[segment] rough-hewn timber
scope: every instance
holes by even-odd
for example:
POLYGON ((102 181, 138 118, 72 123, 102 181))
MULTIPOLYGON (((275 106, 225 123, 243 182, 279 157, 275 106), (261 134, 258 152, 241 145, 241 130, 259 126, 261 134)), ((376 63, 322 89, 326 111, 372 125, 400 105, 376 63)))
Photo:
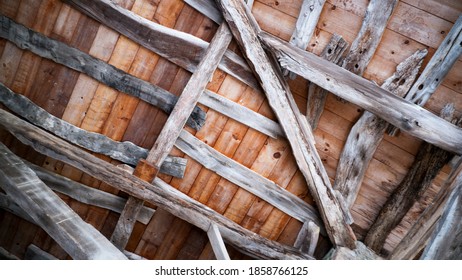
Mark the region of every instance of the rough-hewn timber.
MULTIPOLYGON (((116 160, 132 165, 136 165, 140 159, 146 158, 149 151, 130 142, 117 142, 102 134, 87 131, 75 126, 52 115, 32 102, 26 97, 22 95, 14 93, 0 82, 0 101, 13 112, 23 117, 32 123, 72 143, 91 151, 106 155, 116 160)), ((187 160, 183 158, 168 156, 161 167, 160 172, 179 178, 183 178, 186 166, 187 160)))
POLYGON ((299 249, 301 251, 310 255, 313 255, 317 246, 318 241, 319 237, 319 227, 316 225, 311 221, 307 222, 305 222, 300 230, 298 235, 294 243, 294 247, 299 249))
MULTIPOLYGON (((387 236, 400 222, 415 202, 418 201, 425 191, 430 187, 431 183, 443 166, 449 162, 452 157, 452 153, 446 151, 427 143, 423 143, 419 149, 412 166, 401 183, 393 192, 381 210, 366 236, 364 243, 373 250, 380 253, 387 236)), ((449 104, 442 109, 441 117, 449 121, 452 121, 454 110, 453 104, 449 104)))
POLYGON ((329 237, 335 246, 344 246, 354 248, 355 237, 350 227, 347 223, 330 183, 329 179, 314 145, 314 138, 305 118, 301 115, 289 89, 282 77, 282 73, 277 72, 260 43, 258 37, 259 27, 252 15, 242 2, 233 0, 216 1, 223 12, 232 32, 253 70, 257 75, 270 104, 278 118, 291 146, 298 165, 307 182, 311 193, 317 203, 329 237))
MULTIPOLYGON (((370 112, 366 111, 355 124, 351 129, 341 154, 337 168, 336 175, 334 182, 334 189, 339 191, 343 196, 348 208, 351 208, 356 198, 366 171, 373 156, 385 133, 388 123, 370 112)), ((427 53, 426 49, 415 53, 397 66, 397 70, 392 76, 387 79, 381 87, 386 90, 398 96, 402 97, 410 88, 417 75, 423 60, 427 53)))
POLYGON ((339 247, 334 249, 326 255, 325 259, 334 260, 381 260, 382 258, 376 254, 361 242, 357 241, 356 244, 357 245, 355 251, 348 248, 343 247, 339 247))
POLYGON ((217 260, 230 260, 230 258, 220 232, 218 228, 215 224, 212 223, 209 228, 207 232, 207 234, 209 238, 210 243, 215 254, 217 260))
POLYGON ((396 96, 361 77, 324 60, 311 53, 300 50, 277 38, 266 33, 262 32, 260 36, 267 47, 275 54, 282 66, 315 83, 336 95, 369 111, 410 134, 442 148, 457 154, 462 154, 462 129, 438 117, 417 105, 396 96))
POLYGON ((40 152, 69 164, 114 187, 142 200, 152 203, 178 217, 202 229, 207 231, 211 222, 216 222, 225 241, 240 248, 250 255, 258 258, 273 259, 311 259, 312 257, 292 248, 264 238, 241 227, 200 203, 194 200, 157 178, 152 185, 126 172, 120 172, 120 168, 116 167, 85 152, 46 132, 31 125, 0 109, 0 125, 14 135, 24 143, 31 146, 40 152))
MULTIPOLYGON (((61 42, 54 40, 14 22, 6 16, 0 15, 0 37, 6 39, 14 44, 21 49, 30 51, 42 57, 46 58, 92 77, 92 78, 117 90, 136 97, 159 108, 168 114, 171 112, 177 100, 176 96, 168 92, 141 79, 135 77, 81 51, 71 47, 61 42)), ((197 107, 191 117, 188 121, 188 125, 197 130, 200 129, 205 122, 205 112, 197 107)))
POLYGON ((32 170, 28 167, 2 143, 0 145, 0 180, 2 183, 2 187, 10 197, 26 211, 38 225, 40 225, 73 259, 126 259, 126 257, 109 242, 103 235, 90 225, 86 223, 67 205, 50 189, 38 178, 32 170))

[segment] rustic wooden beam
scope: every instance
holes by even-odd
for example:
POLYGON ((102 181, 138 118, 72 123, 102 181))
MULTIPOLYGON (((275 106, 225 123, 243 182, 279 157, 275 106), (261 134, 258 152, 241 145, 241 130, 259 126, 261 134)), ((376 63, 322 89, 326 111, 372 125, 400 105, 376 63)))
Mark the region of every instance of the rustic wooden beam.
POLYGON ((325 259, 332 260, 382 260, 382 258, 375 253, 375 252, 371 250, 361 242, 357 241, 356 244, 356 249, 352 250, 344 247, 340 247, 333 249, 326 255, 325 259))
POLYGON ((299 249, 301 251, 308 254, 309 255, 313 255, 315 251, 318 242, 320 230, 318 226, 311 221, 307 222, 305 222, 300 230, 294 243, 294 247, 299 249))
POLYGON ((369 111, 412 135, 456 154, 462 154, 462 129, 438 117, 424 109, 412 103, 394 95, 369 81, 322 59, 313 54, 300 50, 277 38, 261 31, 260 37, 268 48, 275 54, 282 66, 315 83, 336 95, 369 111))
POLYGON ((215 254, 217 260, 230 260, 229 254, 228 253, 224 242, 218 227, 217 226, 217 225, 212 223, 207 231, 207 233, 210 243, 215 254))
MULTIPOLYGON (((143 18, 109 0, 63 0, 68 4, 105 25, 127 37, 170 61, 187 70, 194 73, 209 43, 189 34, 168 28, 143 18), (170 46, 181 46, 174 49, 170 46)), ((255 88, 260 88, 251 70, 249 69, 244 60, 231 51, 227 51, 219 67, 222 70, 243 82, 255 88)))
MULTIPOLYGON (((443 166, 449 162, 453 155, 449 152, 424 142, 419 149, 412 166, 401 183, 393 192, 381 210, 366 236, 364 243, 373 250, 379 253, 383 246, 389 233, 398 225, 415 202, 419 200, 424 193, 431 185, 431 183, 443 166)), ((453 119, 454 108, 451 103, 443 108, 441 113, 441 117, 449 121, 453 119)))
POLYGON ((335 246, 345 246, 354 248, 355 237, 350 227, 347 223, 331 186, 329 179, 314 145, 314 138, 305 118, 300 113, 287 84, 283 78, 281 73, 276 70, 260 43, 258 37, 259 27, 249 10, 241 1, 235 0, 216 1, 224 14, 225 19, 228 23, 233 34, 252 68, 257 75, 270 104, 278 118, 291 146, 298 165, 307 182, 311 193, 318 205, 328 235, 335 246))
POLYGON ((58 260, 56 257, 44 251, 35 245, 34 244, 30 244, 27 248, 25 253, 24 260, 58 260))
MULTIPOLYGON (((296 24, 295 29, 289 41, 289 43, 305 51, 310 41, 315 30, 321 13, 326 0, 303 0, 302 4, 296 24)), ((294 73, 290 73, 289 76, 291 79, 295 79, 296 75, 294 73)), ((283 74, 287 75, 286 73, 283 74)))
MULTIPOLYGON (((442 82, 454 64, 458 59, 462 52, 462 15, 457 20, 446 37, 440 45, 417 80, 407 94, 406 93, 405 99, 423 107, 424 105, 442 82)), ((394 127, 390 127, 388 131, 389 135, 395 135, 398 130, 394 127)))
POLYGON ((448 200, 453 191, 462 185, 462 157, 459 157, 459 159, 451 171, 448 178, 442 186, 437 195, 429 206, 424 211, 405 236, 390 254, 388 258, 393 260, 410 259, 414 259, 419 252, 424 248, 430 238, 433 231, 442 215, 448 200))
POLYGON ((462 259, 462 226, 461 222, 462 218, 462 182, 452 191, 444 210, 443 214, 438 223, 420 259, 423 260, 458 260, 462 259))
POLYGON ((219 175, 249 192, 253 194, 291 216, 302 222, 313 221, 317 226, 323 227, 316 210, 310 205, 305 202, 295 195, 285 190, 270 180, 264 177, 239 163, 227 157, 201 141, 188 132, 184 130, 178 139, 175 144, 177 148, 207 168, 215 172, 219 175))
MULTIPOLYGON (((21 49, 30 51, 42 57, 46 58, 92 77, 92 78, 117 90, 131 95, 159 108, 168 114, 170 113, 177 100, 176 96, 168 92, 145 81, 135 77, 81 51, 71 47, 61 42, 54 40, 17 23, 5 16, 0 15, 0 38, 4 38, 14 44, 21 49)), ((188 125, 197 130, 200 129, 205 122, 205 112, 197 107, 191 117, 188 121, 188 125)))
POLYGON ((50 189, 38 178, 32 170, 28 167, 2 143, 0 143, 0 179, 2 187, 8 195, 12 197, 17 204, 30 215, 35 222, 39 225, 74 259, 126 259, 126 257, 121 253, 100 233, 90 225, 86 223, 50 189))
POLYGON ((259 258, 272 259, 313 259, 308 255, 304 254, 294 248, 283 245, 277 242, 266 239, 250 231, 245 229, 214 211, 208 207, 196 201, 157 178, 152 185, 126 172, 121 172, 119 168, 92 155, 22 120, 0 109, 0 126, 4 128, 25 144, 31 146, 39 152, 71 165, 105 183, 130 195, 149 202, 190 223, 205 231, 209 228, 211 222, 216 223, 225 241, 242 249, 248 254, 259 258))
MULTIPOLYGON (((91 151, 106 155, 116 160, 132 165, 136 165, 140 159, 146 158, 149 151, 130 142, 117 142, 102 134, 86 131, 52 115, 32 102, 26 97, 22 95, 14 93, 0 82, 0 102, 13 112, 21 116, 36 125, 72 143, 91 151)), ((168 156, 160 168, 160 172, 179 178, 183 178, 186 166, 187 160, 179 157, 174 157, 168 156)))
POLYGON ((110 240, 119 250, 123 251, 128 243, 130 237, 132 233, 136 220, 139 215, 141 210, 143 207, 143 200, 136 198, 132 196, 129 196, 122 211, 115 228, 111 236, 110 240))
POLYGON ((12 254, 6 250, 2 247, 0 247, 0 260, 18 260, 20 259, 16 256, 12 254))
MULTIPOLYGON (((363 114, 351 129, 344 146, 338 164, 333 188, 341 193, 348 208, 351 208, 355 201, 366 171, 373 156, 385 133, 388 123, 384 120, 365 110, 363 114)), ((416 52, 397 66, 396 72, 383 83, 382 88, 398 96, 402 97, 408 91, 416 77, 423 60, 427 53, 426 50, 416 52)))
MULTIPOLYGON (((327 97, 328 91, 319 86, 314 83, 310 82, 308 88, 306 116, 313 130, 318 126, 319 120, 324 109, 325 101, 327 97)), ((340 65, 342 56, 347 49, 349 45, 340 35, 334 34, 331 38, 327 46, 323 50, 320 56, 328 61, 340 65)))

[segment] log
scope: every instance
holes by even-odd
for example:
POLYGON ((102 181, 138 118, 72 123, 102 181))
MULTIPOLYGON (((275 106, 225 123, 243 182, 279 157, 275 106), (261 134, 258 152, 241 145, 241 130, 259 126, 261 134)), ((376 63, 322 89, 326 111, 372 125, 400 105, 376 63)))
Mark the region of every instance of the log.
MULTIPOLYGON (((52 115, 32 102, 26 97, 22 95, 14 93, 0 82, 0 101, 13 112, 23 117, 32 123, 72 143, 91 151, 106 155, 116 160, 132 165, 136 165, 140 159, 146 158, 148 154, 148 150, 141 147, 137 146, 130 142, 117 142, 102 134, 87 131, 75 126, 52 115)), ((161 167, 160 172, 183 179, 187 160, 182 158, 169 156, 161 167)))
POLYGON ((207 232, 211 222, 216 223, 225 241, 239 247, 251 256, 269 259, 312 259, 312 257, 302 253, 295 249, 267 239, 245 229, 200 203, 192 199, 161 180, 157 178, 152 185, 126 172, 120 172, 120 168, 116 167, 109 163, 99 159, 40 129, 23 121, 7 112, 0 110, 0 126, 7 130, 27 145, 46 155, 62 161, 108 184, 115 188, 123 191, 132 196, 149 202, 194 225, 207 232))
MULTIPOLYGON (((168 28, 143 18, 123 8, 108 0, 98 0, 94 1, 84 0, 65 0, 64 2, 96 20, 136 42, 190 72, 194 73, 199 63, 202 59, 208 43, 200 39, 189 34, 168 28), (170 46, 183 46, 180 48, 173 48, 170 46)), ((229 74, 248 85, 254 88, 260 88, 251 71, 246 64, 244 60, 231 51, 227 51, 220 64, 219 68, 229 74)))
POLYGON ((354 248, 355 237, 350 227, 347 223, 330 183, 329 179, 314 145, 314 138, 305 118, 300 113, 287 84, 283 78, 281 73, 276 70, 261 45, 258 37, 259 27, 249 10, 242 2, 235 0, 216 1, 224 14, 225 19, 228 23, 232 32, 248 61, 258 78, 271 106, 276 114, 292 148, 296 161, 310 188, 310 192, 317 203, 320 210, 321 217, 325 225, 328 235, 335 246, 344 246, 354 248))
POLYGON ((217 260, 230 260, 230 258, 225 245, 223 241, 223 239, 217 226, 218 225, 216 225, 212 223, 209 228, 207 232, 208 237, 212 248, 217 260))
MULTIPOLYGON (((425 191, 430 187, 433 180, 440 171, 442 167, 450 161, 453 155, 449 152, 424 142, 419 149, 412 166, 401 183, 393 192, 379 213, 376 219, 370 228, 365 238, 364 243, 373 250, 379 253, 383 246, 389 233, 397 226, 416 201, 418 201, 425 191)), ((450 121, 453 117, 454 109, 453 105, 449 104, 443 108, 441 114, 442 118, 450 121)))
POLYGON ((417 254, 423 249, 430 238, 433 230, 443 213, 445 205, 447 205, 449 198, 453 191, 462 185, 462 157, 460 157, 458 161, 451 171, 448 178, 443 185, 431 204, 427 207, 405 236, 395 248, 388 258, 390 259, 397 260, 408 259, 406 260, 414 259, 417 254))
MULTIPOLYGON (((306 115, 309 122, 313 130, 317 127, 320 118, 323 111, 328 92, 314 83, 310 83, 308 87, 307 104, 306 115)), ((331 38, 329 43, 323 50, 320 56, 328 61, 340 65, 342 56, 347 49, 349 45, 340 35, 334 34, 331 38)))
MULTIPOLYGON (((24 26, 16 23, 7 17, 0 15, 0 22, 1 26, 0 33, 0 37, 6 39, 15 44, 18 48, 30 51, 42 57, 46 58, 89 76, 102 83, 120 91, 136 97, 150 104, 159 108, 166 113, 169 114, 177 100, 176 96, 164 90, 145 81, 135 77, 81 51, 71 47, 63 43, 49 38, 24 26)), ((196 108, 194 113, 188 121, 188 125, 197 130, 201 128, 205 122, 205 112, 198 108, 196 108)))
POLYGON ((73 259, 126 259, 126 257, 118 250, 100 233, 90 225, 86 223, 68 206, 36 176, 34 172, 28 167, 2 143, 0 145, 0 180, 2 184, 2 188, 6 191, 7 195, 11 196, 17 204, 31 216, 33 220, 45 230, 73 259))
MULTIPOLYGON (((405 99, 423 107, 424 105, 436 90, 460 56, 462 52, 461 43, 462 45, 462 15, 457 20, 446 37, 440 45, 417 80, 407 94, 406 93, 405 99)), ((394 127, 390 127, 388 133, 395 136, 398 130, 394 127)))
POLYGON ((277 38, 266 33, 262 32, 260 37, 267 47, 275 54, 282 66, 315 83, 327 90, 340 97, 363 108, 412 135, 430 143, 457 154, 462 154, 462 129, 438 117, 424 109, 412 103, 394 95, 371 82, 320 58, 315 55, 296 48, 277 38))
MULTIPOLYGON (((340 157, 334 182, 334 189, 339 191, 343 196, 348 208, 351 208, 355 201, 360 189, 363 178, 371 160, 378 146, 383 138, 388 123, 382 119, 371 113, 366 111, 355 124, 350 131, 340 157)), ((381 87, 400 97, 404 96, 411 86, 417 75, 423 60, 427 53, 426 50, 416 52, 397 66, 397 70, 392 76, 387 79, 381 87)))

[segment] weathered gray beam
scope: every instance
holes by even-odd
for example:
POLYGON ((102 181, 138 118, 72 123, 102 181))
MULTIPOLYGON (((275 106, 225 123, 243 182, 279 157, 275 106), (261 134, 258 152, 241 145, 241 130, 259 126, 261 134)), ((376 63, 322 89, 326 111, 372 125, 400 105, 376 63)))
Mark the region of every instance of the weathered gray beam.
POLYGON ((320 230, 318 226, 311 221, 307 222, 305 222, 300 230, 294 243, 294 247, 299 249, 301 251, 310 255, 313 255, 317 246, 320 230))
POLYGON ((333 249, 326 255, 325 259, 332 260, 382 260, 382 258, 375 253, 375 252, 371 250, 361 242, 357 241, 356 244, 356 249, 352 250, 344 247, 340 247, 333 249))
POLYGON ((12 254, 6 250, 2 247, 0 247, 0 260, 18 260, 20 259, 16 256, 12 254))
POLYGON ((31 244, 27 247, 24 258, 26 260, 58 260, 56 257, 44 251, 35 245, 33 244, 31 244))
MULTIPOLYGON (((388 123, 370 112, 365 111, 350 131, 340 156, 333 187, 341 193, 348 208, 351 208, 358 194, 366 171, 373 156, 385 133, 388 123)), ((397 66, 396 72, 383 83, 382 88, 389 91, 394 94, 401 97, 408 91, 416 77, 423 60, 427 53, 426 50, 416 52, 397 66)))
POLYGON ((432 202, 424 211, 405 236, 387 258, 395 260, 408 259, 406 260, 414 259, 419 252, 424 248, 431 236, 434 229, 443 213, 448 200, 453 191, 462 185, 462 157, 460 157, 457 163, 453 168, 448 178, 442 186, 439 192, 432 202))
POLYGON ((462 154, 462 129, 438 117, 424 109, 412 103, 394 95, 371 82, 352 73, 334 64, 327 62, 313 54, 300 50, 277 38, 266 33, 262 32, 260 37, 268 48, 275 54, 282 66, 315 83, 336 95, 367 110, 412 135, 430 143, 457 154, 462 154))
POLYGON ((333 192, 329 179, 314 145, 314 138, 305 118, 301 115, 288 86, 279 71, 275 70, 273 64, 261 45, 258 37, 259 27, 249 10, 242 1, 235 0, 222 0, 217 2, 233 34, 251 67, 258 77, 262 87, 288 139, 299 168, 307 181, 310 192, 317 204, 328 235, 335 246, 345 246, 354 248, 355 237, 350 226, 346 223, 344 215, 339 205, 337 198, 333 192))
POLYGON ((13 198, 16 203, 31 216, 34 221, 39 225, 74 259, 126 259, 126 257, 118 250, 100 233, 90 225, 86 223, 66 204, 36 176, 34 172, 28 167, 2 143, 0 143, 0 179, 2 187, 9 196, 13 198))
MULTIPOLYGON (((159 108, 168 114, 170 113, 178 98, 169 92, 151 84, 141 79, 135 77, 81 51, 71 47, 63 43, 49 38, 43 35, 15 22, 4 15, 0 15, 0 38, 6 39, 14 44, 21 49, 30 51, 42 57, 46 58, 87 75, 102 83, 107 85, 117 90, 131 95, 159 108)), ((205 122, 205 112, 197 107, 191 117, 188 121, 188 125, 197 130, 200 129, 205 122)))
POLYGON ((115 228, 111 236, 110 240, 119 250, 123 251, 128 243, 129 239, 131 235, 137 219, 140 213, 143 208, 143 200, 136 198, 132 196, 129 196, 122 211, 115 228))
MULTIPOLYGON (((388 235, 401 221, 414 204, 420 199, 426 190, 430 187, 433 180, 440 171, 442 167, 448 163, 452 157, 452 153, 446 151, 427 143, 423 143, 414 159, 413 165, 397 188, 393 192, 384 205, 381 210, 366 236, 364 242, 368 247, 377 252, 380 253, 388 235)), ((441 112, 441 117, 449 121, 453 120, 454 107, 451 103, 443 108, 441 112)), ((458 121, 455 118, 453 122, 458 121)))
POLYGON ((213 251, 215 255, 217 260, 230 260, 230 258, 218 227, 214 224, 212 223, 207 231, 207 234, 213 251))
POLYGON ((117 189, 121 190, 132 196, 149 202, 194 225, 206 232, 211 222, 216 222, 224 239, 229 244, 233 244, 243 250, 248 254, 256 257, 268 259, 313 259, 308 255, 304 254, 295 249, 267 239, 245 229, 200 203, 196 201, 159 179, 155 180, 152 185, 126 172, 121 172, 119 168, 71 145, 64 141, 0 109, 0 125, 24 143, 44 154, 69 164, 117 189))

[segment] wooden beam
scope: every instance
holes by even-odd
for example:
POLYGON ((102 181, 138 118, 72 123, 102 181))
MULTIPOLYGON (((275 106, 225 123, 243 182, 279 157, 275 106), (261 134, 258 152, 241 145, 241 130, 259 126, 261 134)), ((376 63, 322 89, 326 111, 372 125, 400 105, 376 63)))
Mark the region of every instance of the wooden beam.
POLYGON ((410 259, 414 259, 419 252, 424 248, 430 238, 432 233, 444 211, 444 209, 450 196, 455 189, 459 188, 462 184, 462 157, 460 157, 458 161, 451 171, 449 176, 432 202, 424 211, 405 236, 395 248, 389 256, 388 258, 393 260, 410 259))
MULTIPOLYGON (((371 226, 365 238, 364 243, 373 250, 380 253, 388 235, 401 221, 414 204, 415 202, 419 200, 426 190, 430 187, 433 180, 440 171, 442 167, 448 163, 452 157, 452 153, 446 151, 427 143, 423 143, 419 149, 412 166, 401 183, 393 192, 381 210, 373 224, 371 226)), ((451 103, 443 108, 441 113, 441 117, 449 121, 453 119, 454 108, 451 103)))
POLYGON ((128 243, 130 237, 132 232, 137 218, 140 212, 143 207, 143 200, 133 197, 134 196, 129 196, 119 218, 115 228, 111 236, 110 240, 119 250, 123 251, 128 243))
POLYGON ((261 31, 260 37, 268 48, 275 54, 282 66, 315 83, 336 95, 369 111, 412 135, 456 154, 462 154, 462 129, 438 117, 424 109, 412 103, 394 95, 371 82, 320 58, 315 55, 296 48, 277 38, 261 31))
MULTIPOLYGON (((92 77, 92 78, 117 90, 131 95, 159 108, 169 115, 177 100, 176 96, 168 92, 145 81, 135 77, 83 52, 58 41, 49 38, 24 26, 17 23, 5 16, 0 15, 0 38, 6 39, 14 44, 21 49, 30 51, 42 57, 46 58, 92 77)), ((205 122, 205 112, 197 107, 191 117, 188 121, 188 125, 197 130, 200 129, 205 122)))
POLYGON ((2 143, 0 143, 0 180, 3 188, 9 196, 11 196, 17 204, 31 216, 35 222, 39 225, 74 259, 126 259, 126 257, 118 250, 100 233, 90 225, 86 223, 68 206, 36 176, 34 172, 28 167, 2 143))
MULTIPOLYGON (((194 74, 196 70, 197 66, 202 59, 208 43, 200 39, 189 34, 168 28, 149 20, 143 18, 123 8, 109 0, 96 0, 92 1, 84 0, 65 0, 64 2, 105 25, 129 38, 150 50, 194 74), (170 46, 182 46, 174 49, 170 46)), ((231 51, 227 51, 219 67, 222 70, 250 86, 254 88, 260 88, 251 70, 249 69, 244 60, 231 51)))
MULTIPOLYGON (((423 107, 424 105, 442 82, 454 64, 458 59, 462 53, 462 15, 457 20, 446 37, 440 45, 417 80, 407 94, 406 93, 405 99, 423 107)), ((391 135, 395 135, 398 130, 394 127, 390 127, 388 133, 391 135)))
POLYGON ((30 244, 27 248, 25 253, 24 260, 58 260, 56 257, 44 251, 35 245, 34 244, 30 244))
MULTIPOLYGON (((315 30, 321 13, 325 2, 325 0, 303 0, 302 4, 296 24, 295 29, 289 41, 289 43, 305 51, 310 41, 315 30)), ((295 79, 295 74, 291 73, 289 75, 290 79, 295 79)))
POLYGON ((0 260, 18 260, 20 259, 16 256, 12 254, 6 250, 2 247, 0 247, 0 260))
POLYGON ((259 27, 249 10, 240 0, 223 0, 218 2, 219 7, 221 8, 233 34, 252 68, 257 75, 270 104, 278 118, 291 146, 298 165, 308 183, 310 191, 320 210, 320 214, 332 243, 336 246, 345 246, 354 248, 355 236, 346 221, 330 183, 329 179, 314 145, 314 138, 305 118, 300 113, 287 84, 282 77, 282 73, 276 71, 260 43, 258 37, 259 27))
POLYGON ((201 141, 188 132, 184 130, 176 142, 176 147, 193 159, 197 161, 205 167, 215 172, 219 175, 249 192, 253 194, 291 216, 302 222, 313 221, 318 227, 323 227, 321 220, 319 219, 317 211, 310 205, 305 202, 295 195, 285 190, 270 180, 220 153, 211 147, 201 141))
MULTIPOLYGON (((366 171, 373 156, 384 135, 386 129, 388 125, 386 121, 367 111, 363 114, 351 129, 346 142, 341 153, 334 182, 334 189, 339 191, 342 195, 348 208, 351 208, 355 201, 366 171)), ((382 88, 389 91, 394 94, 401 97, 408 91, 416 77, 423 60, 427 53, 426 50, 416 52, 397 66, 396 72, 383 83, 382 88)))
POLYGON ((309 255, 313 255, 315 251, 318 242, 319 236, 320 230, 319 232, 319 227, 311 221, 307 222, 305 222, 300 230, 298 235, 294 243, 294 247, 299 249, 301 251, 308 254, 309 255))
POLYGON ((207 49, 202 60, 188 82, 181 94, 171 114, 167 120, 154 145, 148 154, 146 160, 152 164, 159 170, 163 162, 172 149, 175 142, 183 129, 186 122, 196 105, 202 93, 205 89, 225 52, 232 38, 231 34, 226 23, 223 23, 219 28, 207 49))
MULTIPOLYGON (((317 127, 319 120, 324 109, 325 101, 326 100, 328 91, 319 86, 314 83, 310 82, 308 88, 306 116, 313 130, 317 127)), ((327 46, 323 50, 320 56, 328 61, 340 65, 342 56, 347 49, 349 45, 340 35, 334 34, 331 38, 327 46)))
MULTIPOLYGON (((141 147, 137 146, 130 142, 117 142, 106 136, 101 134, 87 131, 75 126, 52 115, 32 102, 27 97, 15 93, 0 82, 0 102, 6 106, 10 110, 26 119, 32 123, 72 143, 91 151, 106 155, 116 160, 132 165, 136 165, 140 159, 146 158, 148 154, 148 150, 141 147)), ((168 156, 160 168, 160 172, 179 178, 183 178, 187 160, 182 158, 168 156)))
POLYGON ((130 195, 149 202, 190 223, 205 231, 209 228, 211 222, 216 223, 225 241, 242 249, 248 254, 258 258, 275 259, 311 259, 313 258, 295 249, 264 238, 250 231, 245 229, 200 203, 196 201, 159 179, 155 180, 152 185, 126 172, 121 172, 119 168, 92 155, 24 121, 0 109, 0 126, 4 128, 25 144, 46 155, 71 165, 105 183, 130 195))
POLYGON ((371 250, 361 242, 357 241, 356 244, 356 249, 352 250, 348 248, 343 247, 339 247, 331 250, 325 258, 329 260, 382 260, 382 258, 375 253, 375 252, 371 250))
POLYGON ((208 237, 213 250, 215 254, 217 260, 230 260, 230 258, 225 245, 223 239, 217 226, 217 225, 212 223, 209 228, 207 232, 208 237))

